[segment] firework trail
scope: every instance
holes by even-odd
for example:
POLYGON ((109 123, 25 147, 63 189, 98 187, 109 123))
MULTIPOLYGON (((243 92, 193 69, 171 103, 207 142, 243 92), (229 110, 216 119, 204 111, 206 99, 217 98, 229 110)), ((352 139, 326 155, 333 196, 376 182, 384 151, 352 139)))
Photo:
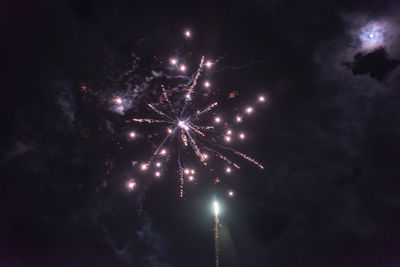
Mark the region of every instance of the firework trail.
POLYGON ((215 224, 214 229, 214 233, 215 251, 215 263, 216 267, 220 266, 219 265, 219 231, 218 233, 219 225, 219 220, 218 216, 219 212, 219 205, 217 201, 214 201, 213 205, 214 211, 214 220, 215 224))

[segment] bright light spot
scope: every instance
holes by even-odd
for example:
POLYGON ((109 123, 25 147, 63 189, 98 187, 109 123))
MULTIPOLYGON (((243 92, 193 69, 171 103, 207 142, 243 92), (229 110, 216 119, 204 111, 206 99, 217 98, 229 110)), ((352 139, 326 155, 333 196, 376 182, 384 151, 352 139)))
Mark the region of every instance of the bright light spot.
POLYGON ((259 99, 258 97, 259 102, 265 102, 265 97, 263 96, 259 96, 259 99))
POLYGON ((233 197, 234 195, 234 193, 231 189, 229 192, 228 190, 228 195, 229 197, 233 197))
POLYGON ((131 180, 127 183, 128 190, 131 191, 136 187, 136 182, 131 180))
POLYGON ((376 36, 372 33, 371 33, 367 36, 371 39, 372 39, 376 36))
POLYGON ((209 60, 205 63, 205 64, 207 68, 211 68, 211 67, 213 63, 209 60))
POLYGON ((209 81, 205 81, 204 84, 204 85, 206 88, 210 87, 210 82, 209 81))
POLYGON ((220 123, 221 122, 221 118, 219 117, 215 117, 214 121, 217 123, 220 123))
POLYGON ((185 169, 184 172, 185 174, 189 174, 190 172, 190 170, 189 169, 185 169))
POLYGON ((166 155, 167 152, 166 149, 162 149, 160 152, 161 155, 166 155))
POLYGON ((186 97, 186 99, 190 100, 191 98, 191 97, 190 93, 187 93, 185 97, 186 97))
POLYGON ((230 142, 231 141, 231 137, 229 136, 225 136, 225 138, 224 138, 226 142, 230 142))
POLYGON ((184 129, 187 130, 189 129, 188 125, 183 121, 178 121, 178 125, 179 127, 184 129))
POLYGON ((143 171, 148 169, 148 164, 141 164, 141 170, 143 171))
POLYGON ((253 112, 255 110, 251 107, 247 107, 246 110, 247 113, 249 114, 253 112))
POLYGON ((161 173, 158 171, 156 171, 155 174, 156 177, 160 177, 161 173))
POLYGON ((218 216, 219 212, 220 212, 219 203, 216 201, 213 202, 213 207, 215 216, 218 216))
POLYGON ((231 135, 232 133, 232 131, 231 130, 227 130, 227 135, 231 135))
POLYGON ((193 177, 192 175, 188 177, 189 181, 193 181, 194 179, 194 175, 193 177))
POLYGON ((132 130, 129 134, 130 138, 134 138, 136 135, 137 134, 133 131, 132 130))
POLYGON ((170 58, 170 64, 172 65, 176 65, 178 61, 176 61, 178 60, 174 58, 170 58))
POLYGON ((242 117, 238 116, 236 118, 236 122, 240 123, 241 121, 242 123, 242 117))
POLYGON ((232 169, 230 167, 226 167, 225 172, 227 173, 231 173, 232 169))
POLYGON ((204 159, 208 159, 208 154, 204 153, 203 156, 204 159))
POLYGON ((190 172, 191 174, 195 174, 195 170, 193 169, 191 169, 190 172))
POLYGON ((182 64, 181 66, 180 64, 180 70, 183 72, 187 71, 186 70, 186 66, 182 64))
POLYGON ((167 132, 170 134, 171 134, 173 130, 171 128, 167 128, 167 132))
POLYGON ((192 37, 191 36, 191 32, 188 30, 186 30, 185 33, 184 33, 186 38, 192 37))
POLYGON ((116 104, 120 105, 124 102, 123 101, 121 97, 117 97, 113 99, 116 104))
POLYGON ((159 167, 157 168, 161 167, 161 163, 159 162, 158 162, 156 163, 156 167, 159 167))
POLYGON ((245 138, 245 134, 244 133, 240 133, 239 136, 240 139, 244 139, 245 138))

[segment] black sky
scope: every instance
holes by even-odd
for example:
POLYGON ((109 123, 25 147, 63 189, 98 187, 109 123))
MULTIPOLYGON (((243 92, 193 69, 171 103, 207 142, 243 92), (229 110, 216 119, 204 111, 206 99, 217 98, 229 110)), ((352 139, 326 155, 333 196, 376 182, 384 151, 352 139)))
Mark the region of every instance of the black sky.
POLYGON ((0 4, 0 68, 2 129, 0 165, 0 266, 214 266, 213 220, 210 204, 215 195, 221 199, 224 209, 221 215, 221 266, 399 266, 400 184, 400 109, 399 74, 400 46, 400 5, 394 1, 184 1, 180 2, 90 1, 7 1, 0 4), (141 103, 154 92, 157 84, 148 83, 125 116, 111 111, 109 100, 114 94, 128 91, 152 70, 160 67, 160 59, 166 58, 183 44, 185 49, 214 58, 222 57, 212 77, 220 99, 225 101, 230 91, 237 90, 240 94, 222 107, 228 109, 241 106, 262 92, 269 96, 268 104, 256 112, 246 127, 251 137, 244 150, 265 164, 264 172, 246 165, 228 181, 216 186, 210 181, 215 178, 205 172, 196 187, 188 188, 184 201, 178 198, 178 186, 174 171, 156 183, 142 182, 142 187, 134 192, 126 192, 125 183, 132 173, 131 161, 150 151, 151 141, 137 143, 123 141, 129 126, 124 121, 142 109, 141 103), (377 22, 382 42, 372 48, 362 37, 363 27, 377 22), (182 32, 187 27, 194 32, 192 41, 184 43, 182 32), (230 199, 225 197, 226 188, 234 188, 237 197, 230 199), (126 70, 132 70, 127 79, 117 80, 126 70))

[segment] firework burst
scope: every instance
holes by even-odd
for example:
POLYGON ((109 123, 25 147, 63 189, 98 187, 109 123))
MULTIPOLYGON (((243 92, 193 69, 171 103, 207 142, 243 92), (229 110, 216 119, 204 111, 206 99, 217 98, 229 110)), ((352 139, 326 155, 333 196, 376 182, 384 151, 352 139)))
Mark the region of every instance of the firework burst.
MULTIPOLYGON (((156 177, 162 177, 161 162, 176 157, 179 177, 179 196, 184 197, 184 181, 190 182, 195 181, 196 172, 194 168, 186 168, 187 164, 193 165, 195 162, 186 162, 188 158, 187 154, 192 153, 201 165, 208 166, 211 158, 222 163, 221 170, 230 175, 234 169, 241 169, 235 158, 240 157, 263 169, 262 165, 251 157, 231 147, 232 143, 245 140, 245 133, 241 131, 234 131, 245 118, 252 115, 255 110, 255 105, 248 106, 231 118, 217 114, 218 102, 211 100, 212 82, 208 79, 200 82, 204 73, 210 74, 211 70, 218 61, 213 61, 202 56, 198 66, 192 75, 188 74, 190 68, 177 57, 168 58, 165 74, 167 80, 159 83, 158 97, 146 103, 146 109, 149 116, 132 118, 132 123, 143 124, 153 124, 156 131, 154 135, 163 136, 148 159, 139 165, 140 171, 147 171, 150 167, 156 177)), ((261 104, 266 101, 265 96, 259 96, 255 102, 261 104)), ((113 100, 117 104, 123 104, 123 99, 117 98, 113 100)), ((132 131, 129 136, 134 139, 137 133, 132 131)), ((190 37, 187 31, 184 36, 190 37)))

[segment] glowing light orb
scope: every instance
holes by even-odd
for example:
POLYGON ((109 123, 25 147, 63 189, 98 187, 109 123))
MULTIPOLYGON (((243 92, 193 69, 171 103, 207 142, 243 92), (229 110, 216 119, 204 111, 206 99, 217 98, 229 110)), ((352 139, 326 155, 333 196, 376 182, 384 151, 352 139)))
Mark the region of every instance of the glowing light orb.
POLYGON ((161 173, 158 171, 156 171, 155 174, 156 177, 160 177, 161 173))
POLYGON ((195 170, 193 169, 191 169, 190 172, 191 174, 195 174, 195 170))
POLYGON ((208 154, 204 153, 203 152, 203 157, 204 159, 208 159, 208 154))
POLYGON ((191 32, 188 30, 186 30, 185 33, 184 33, 186 38, 190 38, 191 36, 191 32))
POLYGON ((242 123, 242 117, 238 116, 236 118, 236 122, 240 123, 241 121, 242 123))
POLYGON ((211 68, 211 67, 213 63, 209 60, 205 63, 205 64, 207 68, 211 68))
POLYGON ((232 131, 231 130, 227 130, 227 133, 225 134, 230 135, 232 134, 232 131))
POLYGON ((194 176, 190 175, 188 178, 189 181, 193 181, 194 180, 194 176))
POLYGON ((210 83, 211 82, 207 81, 205 83, 204 81, 204 85, 206 88, 210 87, 210 83))
POLYGON ((166 155, 167 152, 166 149, 162 149, 160 152, 161 155, 166 155))
POLYGON ((368 38, 373 39, 375 36, 373 33, 369 33, 368 38))
POLYGON ((120 105, 124 102, 123 101, 121 97, 116 97, 115 99, 114 97, 114 102, 119 105, 120 105))
POLYGON ((265 97, 263 96, 259 96, 259 99, 258 97, 259 102, 265 102, 265 97))
POLYGON ((170 134, 171 134, 173 130, 171 128, 167 128, 167 132, 170 134))
POLYGON ((225 138, 224 138, 226 142, 230 142, 231 141, 231 137, 229 136, 225 136, 225 138))
POLYGON ((229 197, 233 197, 234 195, 234 193, 231 189, 229 192, 228 190, 228 195, 229 197))
POLYGON ((190 170, 189 169, 185 169, 184 172, 185 174, 189 174, 190 172, 190 170))
POLYGON ((132 130, 129 134, 130 138, 135 138, 136 137, 136 133, 133 131, 132 130))
POLYGON ((181 66, 180 64, 180 70, 183 72, 187 71, 186 70, 186 66, 182 64, 181 66))
POLYGON ((127 187, 129 191, 131 191, 135 189, 136 187, 136 182, 131 179, 127 182, 127 187))
POLYGON ((244 133, 240 133, 239 136, 240 139, 244 139, 245 138, 245 134, 244 133))
POLYGON ((145 163, 141 164, 141 170, 144 171, 148 169, 148 164, 143 164, 145 163))
POLYGON ((170 58, 170 61, 169 61, 171 65, 176 65, 178 61, 176 61, 178 60, 174 58, 170 58))
POLYGON ((247 107, 246 109, 246 113, 249 114, 250 114, 254 111, 253 107, 247 107))
POLYGON ((232 171, 233 170, 229 167, 226 167, 225 172, 227 173, 231 173, 232 171))
POLYGON ((157 168, 161 167, 161 163, 159 162, 158 162, 156 163, 156 167, 159 167, 157 168))
POLYGON ((216 123, 220 123, 221 122, 221 118, 219 117, 215 117, 214 120, 216 123))

